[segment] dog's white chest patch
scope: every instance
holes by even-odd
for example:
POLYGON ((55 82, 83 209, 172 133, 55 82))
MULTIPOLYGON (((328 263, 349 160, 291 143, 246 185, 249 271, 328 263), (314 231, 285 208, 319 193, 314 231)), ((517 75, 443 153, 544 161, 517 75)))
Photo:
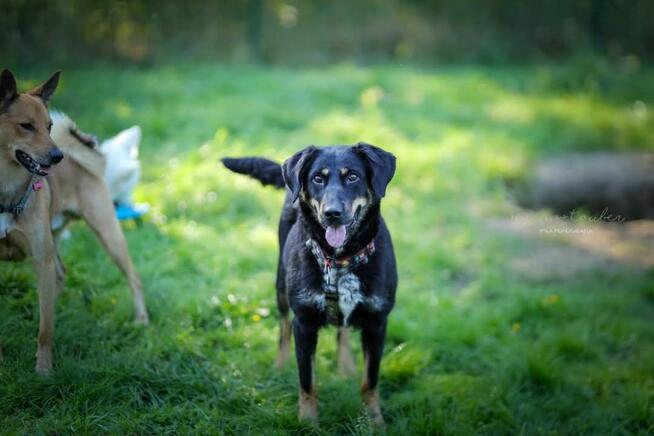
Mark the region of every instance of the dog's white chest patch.
POLYGON ((12 214, 6 213, 0 213, 0 239, 4 239, 10 233, 14 226, 14 220, 12 214))
POLYGON ((347 325, 350 316, 358 304, 364 300, 361 290, 361 284, 358 277, 353 272, 344 273, 335 268, 329 268, 323 275, 323 284, 333 289, 332 284, 335 284, 335 290, 338 295, 338 307, 343 317, 343 325, 347 325))
POLYGON ((348 273, 339 278, 337 287, 338 291, 338 305, 342 315, 343 315, 343 324, 347 325, 350 316, 358 304, 364 300, 363 296, 360 289, 361 287, 360 281, 356 275, 352 273, 348 273))

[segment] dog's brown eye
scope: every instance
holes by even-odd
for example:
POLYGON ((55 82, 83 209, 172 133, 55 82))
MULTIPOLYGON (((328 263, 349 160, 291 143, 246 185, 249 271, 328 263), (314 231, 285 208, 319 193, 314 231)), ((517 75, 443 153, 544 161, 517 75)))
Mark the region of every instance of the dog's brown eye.
POLYGON ((314 175, 312 179, 314 183, 318 184, 322 184, 324 183, 324 179, 322 175, 317 174, 315 175, 314 175))
POLYGON ((29 132, 35 131, 35 128, 33 124, 29 123, 20 123, 20 127, 27 131, 31 131, 29 132))
POLYGON ((349 173, 347 177, 347 181, 351 183, 355 182, 359 180, 359 176, 357 174, 353 173, 349 173))

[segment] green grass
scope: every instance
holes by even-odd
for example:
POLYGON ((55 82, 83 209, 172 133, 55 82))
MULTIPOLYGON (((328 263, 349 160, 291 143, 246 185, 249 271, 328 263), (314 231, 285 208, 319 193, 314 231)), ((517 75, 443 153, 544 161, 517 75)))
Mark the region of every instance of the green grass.
MULTIPOLYGON (((382 404, 390 434, 654 434, 654 273, 623 262, 569 276, 534 279, 512 267, 514 262, 557 242, 498 230, 488 222, 508 218, 516 211, 508 202, 503 180, 523 177, 536 158, 574 150, 654 148, 654 114, 637 108, 654 105, 654 71, 577 64, 554 67, 446 67, 435 69, 337 66, 326 69, 278 69, 217 65, 166 66, 143 70, 95 66, 66 71, 52 105, 70 114, 82 129, 105 137, 136 123, 143 127, 142 161, 145 172, 136 199, 153 207, 143 226, 125 225, 131 253, 142 278, 153 324, 146 329, 133 326, 128 286, 84 224, 78 222, 61 248, 69 271, 66 289, 57 301, 55 371, 49 379, 33 373, 38 313, 35 281, 28 265, 0 264, 0 325, 6 358, 0 366, 0 428, 8 434, 123 433, 245 433, 260 434, 313 433, 296 421, 297 376, 294 362, 281 372, 273 370, 277 333, 274 281, 277 251, 276 226, 283 193, 227 171, 217 162, 221 156, 262 155, 281 160, 307 144, 351 143, 365 139, 398 155, 398 169, 382 208, 397 246, 400 280, 396 307, 391 315, 381 381, 382 404)), ((316 359, 322 434, 371 434, 361 413, 357 381, 339 377, 335 370, 335 330, 323 330, 316 359)), ((45 79, 47 71, 18 71, 19 81, 45 79)), ((352 340, 360 362, 361 348, 352 340)))

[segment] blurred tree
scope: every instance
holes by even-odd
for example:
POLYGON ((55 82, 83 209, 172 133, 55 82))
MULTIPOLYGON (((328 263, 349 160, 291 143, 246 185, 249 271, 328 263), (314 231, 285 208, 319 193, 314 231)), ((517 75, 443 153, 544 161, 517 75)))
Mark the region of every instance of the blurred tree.
POLYGON ((545 2, 527 2, 515 0, 362 0, 355 2, 344 0, 225 0, 218 2, 195 0, 180 2, 147 0, 1 0, 0 5, 0 25, 4 31, 0 43, 0 54, 6 63, 55 63, 103 60, 137 62, 177 59, 214 59, 251 60, 277 63, 292 62, 315 63, 348 60, 363 62, 394 59, 424 61, 499 61, 559 58, 592 51, 600 55, 616 56, 633 55, 650 62, 654 55, 654 0, 553 0, 545 2))

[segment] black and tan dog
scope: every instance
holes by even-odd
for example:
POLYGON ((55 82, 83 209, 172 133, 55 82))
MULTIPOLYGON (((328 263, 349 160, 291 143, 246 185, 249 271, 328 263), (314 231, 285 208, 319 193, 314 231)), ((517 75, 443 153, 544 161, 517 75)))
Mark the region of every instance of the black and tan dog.
POLYGON ((344 370, 354 370, 348 343, 346 326, 361 329, 361 339, 364 356, 364 374, 361 389, 363 401, 373 424, 384 425, 379 403, 378 382, 379 370, 385 339, 387 318, 394 305, 397 282, 396 263, 390 234, 380 213, 380 202, 395 171, 395 156, 373 145, 361 143, 353 146, 309 147, 293 155, 282 166, 262 158, 222 159, 225 166, 236 172, 250 175, 266 184, 288 188, 279 226, 280 257, 278 266, 277 289, 278 308, 281 314, 278 365, 282 366, 289 352, 291 329, 295 338, 295 348, 300 380, 299 405, 299 419, 316 422, 318 417, 316 389, 314 379, 314 360, 319 328, 329 325, 338 326, 339 367, 344 370), (294 314, 292 329, 288 317, 289 305, 294 314))

